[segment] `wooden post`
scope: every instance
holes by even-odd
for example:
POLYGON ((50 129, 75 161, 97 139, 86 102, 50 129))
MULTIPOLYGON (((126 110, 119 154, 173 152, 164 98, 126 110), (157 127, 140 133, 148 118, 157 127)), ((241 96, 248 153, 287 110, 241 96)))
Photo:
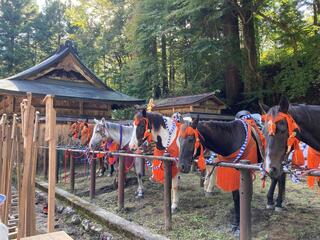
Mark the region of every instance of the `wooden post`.
MULTIPOLYGON (((172 163, 169 161, 165 160, 164 162, 163 160, 164 170, 164 211, 165 225, 165 229, 166 231, 170 231, 172 228, 172 222, 171 203, 171 199, 172 179, 172 163)), ((167 153, 165 153, 164 156, 168 157, 171 156, 167 153)))
POLYGON ((95 197, 96 181, 96 159, 94 158, 92 158, 90 164, 90 198, 92 201, 95 197))
POLYGON ((124 208, 124 183, 125 179, 124 162, 124 158, 123 156, 119 156, 119 161, 118 178, 118 209, 121 210, 124 208))
MULTIPOLYGON (((252 181, 251 175, 249 170, 247 169, 240 169, 240 240, 251 240, 251 203, 253 190, 252 181)), ((243 164, 250 164, 250 160, 241 160, 240 163, 243 164)))
POLYGON ((17 185, 17 189, 18 199, 20 198, 21 186, 21 163, 22 165, 21 157, 22 155, 20 151, 21 149, 21 136, 20 138, 21 132, 19 128, 17 128, 16 131, 17 132, 16 135, 16 157, 15 159, 16 163, 16 167, 17 185))
POLYGON ((18 234, 17 238, 20 239, 21 237, 30 236, 31 232, 31 227, 28 221, 26 221, 27 217, 29 218, 31 216, 30 209, 31 199, 34 195, 32 197, 31 188, 32 156, 33 132, 34 127, 35 109, 31 104, 32 97, 31 93, 27 93, 27 99, 24 99, 21 104, 22 127, 22 131, 24 151, 23 157, 24 157, 21 191, 19 197, 19 221, 18 234))
POLYGON ((60 159, 61 161, 60 156, 60 150, 56 150, 56 157, 57 155, 56 160, 57 158, 56 163, 56 183, 60 183, 59 182, 60 174, 59 176, 60 170, 60 159))
MULTIPOLYGON (((3 162, 2 158, 3 144, 5 140, 5 129, 7 121, 7 115, 5 114, 3 114, 1 119, 2 121, 1 129, 0 150, 0 173, 1 175, 1 169, 3 169, 2 166, 3 162)), ((0 180, 1 180, 1 176, 0 175, 0 180)))
MULTIPOLYGON (((2 127, 1 151, 0 160, 0 193, 1 193, 5 194, 6 180, 7 168, 7 164, 8 138, 9 132, 8 134, 7 116, 4 114, 3 118, 2 127)), ((1 215, 2 215, 5 213, 3 212, 1 215)))
POLYGON ((46 179, 48 179, 48 163, 49 153, 49 149, 44 149, 43 169, 43 177, 46 179))
POLYGON ((39 117, 40 113, 37 111, 36 113, 35 120, 33 136, 32 161, 31 183, 31 192, 30 211, 31 215, 29 217, 30 230, 30 234, 31 236, 36 235, 36 222, 35 203, 35 187, 36 169, 37 165, 38 149, 38 143, 39 121, 39 117))
POLYGON ((75 159, 73 157, 73 153, 71 152, 69 152, 70 169, 70 189, 73 194, 75 190, 74 188, 75 184, 75 159))
POLYGON ((49 161, 48 192, 48 232, 53 232, 55 223, 55 197, 56 175, 56 112, 53 106, 53 96, 47 95, 43 101, 46 103, 46 125, 45 140, 49 142, 49 161))
POLYGON ((10 151, 10 152, 8 164, 7 175, 6 179, 7 183, 5 190, 6 191, 5 194, 6 195, 8 200, 7 200, 5 204, 5 208, 4 213, 5 211, 4 219, 3 219, 5 224, 9 223, 8 222, 8 215, 11 204, 11 194, 12 174, 12 170, 13 162, 15 155, 15 149, 17 145, 16 142, 16 119, 17 115, 15 113, 13 116, 12 128, 11 135, 10 140, 11 138, 10 151))

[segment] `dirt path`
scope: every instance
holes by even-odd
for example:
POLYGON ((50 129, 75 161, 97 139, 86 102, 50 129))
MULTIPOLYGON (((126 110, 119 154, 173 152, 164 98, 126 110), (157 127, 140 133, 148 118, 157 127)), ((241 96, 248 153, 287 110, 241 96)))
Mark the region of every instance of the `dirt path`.
MULTIPOLYGON (((235 239, 230 231, 230 221, 232 217, 233 202, 230 193, 225 193, 215 190, 214 196, 208 198, 204 196, 202 189, 199 186, 199 177, 194 174, 181 175, 180 194, 180 201, 179 212, 173 216, 173 231, 166 235, 164 231, 163 214, 163 189, 162 185, 151 183, 146 176, 144 182, 146 191, 144 199, 136 199, 134 194, 136 190, 137 186, 133 184, 125 188, 125 211, 121 212, 117 212, 117 190, 111 190, 106 193, 99 194, 93 202, 99 206, 119 215, 130 221, 135 222, 151 230, 156 233, 165 235, 172 239, 235 239)), ((303 239, 310 240, 319 239, 320 227, 317 220, 320 213, 320 207, 319 194, 314 190, 309 190, 304 183, 298 184, 294 184, 287 180, 286 205, 285 211, 279 213, 265 209, 266 201, 266 196, 269 183, 265 189, 261 189, 261 182, 257 180, 254 184, 254 192, 252 204, 252 230, 254 239, 283 240, 303 239)), ((76 179, 76 192, 80 193, 87 190, 89 186, 89 177, 83 176, 76 179)), ((97 188, 101 188, 113 183, 113 178, 105 176, 97 179, 97 188)), ((68 190, 69 185, 61 182, 58 186, 68 190)), ((89 200, 89 196, 83 196, 84 199, 89 200)))

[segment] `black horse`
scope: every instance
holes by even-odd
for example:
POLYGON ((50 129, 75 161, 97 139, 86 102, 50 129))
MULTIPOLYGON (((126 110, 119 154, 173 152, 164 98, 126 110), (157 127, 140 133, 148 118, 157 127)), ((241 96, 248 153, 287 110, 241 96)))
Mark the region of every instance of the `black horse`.
POLYGON ((290 105, 288 99, 282 96, 278 106, 271 107, 271 108, 265 105, 260 105, 265 113, 266 111, 266 126, 264 132, 266 140, 266 167, 269 172, 272 179, 271 185, 268 194, 268 206, 272 207, 274 203, 273 200, 274 191, 277 183, 278 183, 278 197, 276 203, 276 210, 281 210, 282 206, 283 196, 285 192, 285 175, 283 172, 283 163, 285 163, 287 158, 287 141, 289 137, 289 131, 287 119, 282 119, 273 123, 272 120, 276 118, 281 113, 290 115, 296 123, 300 129, 295 129, 296 138, 304 142, 319 152, 320 148, 320 126, 319 122, 320 116, 320 106, 308 105, 298 104, 300 105, 290 105), (270 124, 274 124, 275 131, 272 135, 268 130, 270 124))
MULTIPOLYGON (((242 122, 238 120, 230 121, 232 122, 208 121, 200 121, 197 119, 190 124, 186 123, 181 127, 181 135, 186 129, 191 127, 199 132, 201 144, 206 148, 220 155, 224 156, 228 156, 233 153, 240 149, 244 142, 246 138, 246 131, 242 122)), ((180 147, 179 162, 179 168, 181 172, 186 173, 190 172, 191 165, 194 159, 194 153, 198 151, 195 148, 195 144, 197 140, 196 136, 192 135, 188 136, 184 136, 180 135, 179 142, 180 147)), ((232 229, 234 233, 239 233, 240 211, 240 200, 239 189, 232 192, 234 204, 234 209, 235 211, 233 225, 233 229, 232 229)), ((257 150, 256 155, 259 160, 259 151, 257 146, 257 150)))

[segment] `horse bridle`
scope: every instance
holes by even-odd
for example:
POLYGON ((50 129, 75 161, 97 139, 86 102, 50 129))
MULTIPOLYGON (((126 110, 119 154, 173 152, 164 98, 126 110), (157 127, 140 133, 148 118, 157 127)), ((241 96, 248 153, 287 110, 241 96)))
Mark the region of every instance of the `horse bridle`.
POLYGON ((140 147, 151 142, 152 140, 152 136, 151 132, 152 128, 151 124, 149 124, 149 122, 148 118, 144 117, 140 118, 136 117, 133 124, 137 127, 141 124, 142 121, 146 122, 145 123, 145 129, 141 143, 140 145, 138 140, 138 147, 140 147))

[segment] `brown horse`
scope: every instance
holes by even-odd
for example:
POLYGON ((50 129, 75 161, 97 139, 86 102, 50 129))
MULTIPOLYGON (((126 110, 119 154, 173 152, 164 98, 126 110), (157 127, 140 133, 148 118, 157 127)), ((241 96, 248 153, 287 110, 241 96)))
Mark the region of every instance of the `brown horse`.
MULTIPOLYGON (((81 121, 78 120, 70 125, 69 132, 69 137, 72 138, 72 141, 77 143, 81 146, 83 147, 88 146, 92 136, 93 132, 94 125, 87 122, 81 121)), ((104 165, 104 163, 103 158, 99 158, 99 176, 103 176, 106 169, 104 165)), ((111 166, 111 175, 114 170, 113 166, 111 166)))

